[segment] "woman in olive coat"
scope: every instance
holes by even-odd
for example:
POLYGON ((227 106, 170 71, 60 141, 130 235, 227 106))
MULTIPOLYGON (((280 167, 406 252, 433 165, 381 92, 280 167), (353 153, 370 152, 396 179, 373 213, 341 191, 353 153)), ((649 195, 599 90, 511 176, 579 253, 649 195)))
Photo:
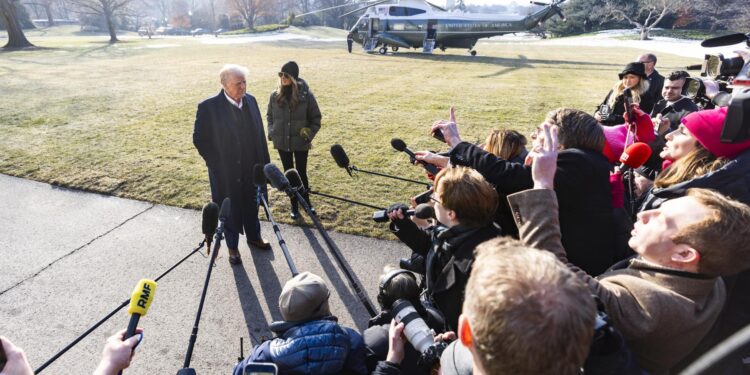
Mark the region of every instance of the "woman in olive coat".
MULTIPOLYGON (((311 143, 321 126, 321 114, 315 98, 305 81, 299 77, 299 67, 293 60, 283 65, 279 74, 279 86, 270 96, 267 113, 268 137, 273 143, 274 148, 278 151, 285 171, 294 168, 298 171, 305 188, 303 195, 309 205, 309 186, 307 170, 308 153, 311 147, 311 143)), ((292 205, 291 218, 296 221, 299 217, 298 202, 292 197, 292 205)))

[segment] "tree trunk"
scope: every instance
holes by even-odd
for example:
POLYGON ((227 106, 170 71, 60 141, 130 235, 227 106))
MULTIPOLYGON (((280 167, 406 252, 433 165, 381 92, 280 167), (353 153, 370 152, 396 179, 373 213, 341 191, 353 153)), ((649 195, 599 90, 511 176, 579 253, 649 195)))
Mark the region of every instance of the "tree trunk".
POLYGON ((44 2, 44 8, 47 16, 48 22, 47 28, 48 27, 50 27, 54 25, 54 20, 52 12, 52 4, 51 0, 48 0, 44 2))
POLYGON ((650 27, 646 27, 644 25, 641 29, 640 38, 640 40, 650 40, 649 34, 650 30, 650 27))
POLYGON ((17 14, 15 5, 12 0, 0 0, 0 15, 3 19, 7 30, 8 37, 8 41, 4 47, 4 48, 9 49, 31 47, 35 46, 29 42, 24 33, 17 18, 17 14))
POLYGON ((113 15, 113 11, 110 9, 108 4, 104 4, 103 11, 105 17, 110 37, 109 43, 112 44, 116 43, 120 40, 117 39, 116 32, 114 24, 113 15))

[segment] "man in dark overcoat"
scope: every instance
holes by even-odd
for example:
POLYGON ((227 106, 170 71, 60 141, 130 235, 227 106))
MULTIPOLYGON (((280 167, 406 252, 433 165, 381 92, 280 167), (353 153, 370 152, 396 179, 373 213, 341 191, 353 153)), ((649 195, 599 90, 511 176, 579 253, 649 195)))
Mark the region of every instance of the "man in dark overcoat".
POLYGON ((238 247, 239 234, 245 233, 248 245, 263 249, 270 249, 270 244, 261 238, 258 216, 258 194, 266 194, 266 185, 256 186, 253 181, 253 169, 256 164, 266 165, 270 161, 263 124, 256 99, 246 92, 246 83, 247 69, 237 65, 225 65, 220 72, 222 90, 215 96, 207 99, 198 105, 193 136, 193 143, 205 162, 208 169, 212 200, 220 205, 225 198, 229 197, 231 201, 231 214, 225 225, 226 244, 229 249, 229 261, 233 264, 241 263, 238 247))

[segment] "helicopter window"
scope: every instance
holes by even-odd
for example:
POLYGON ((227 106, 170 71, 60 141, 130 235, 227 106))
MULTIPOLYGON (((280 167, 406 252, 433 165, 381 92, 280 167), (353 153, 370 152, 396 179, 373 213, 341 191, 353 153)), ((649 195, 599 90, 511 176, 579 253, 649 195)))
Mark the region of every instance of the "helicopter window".
POLYGON ((405 7, 397 6, 391 6, 389 10, 389 16, 411 16, 424 13, 427 11, 421 9, 405 7))

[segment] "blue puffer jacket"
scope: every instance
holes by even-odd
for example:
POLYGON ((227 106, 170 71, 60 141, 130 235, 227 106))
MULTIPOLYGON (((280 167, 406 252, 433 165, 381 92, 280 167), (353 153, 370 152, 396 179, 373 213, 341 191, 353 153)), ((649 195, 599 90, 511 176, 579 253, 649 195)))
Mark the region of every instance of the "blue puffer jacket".
POLYGON ((234 370, 234 375, 242 375, 245 365, 252 362, 273 362, 279 367, 279 374, 301 374, 312 375, 335 374, 367 374, 364 343, 361 335, 352 329, 338 325, 334 316, 326 319, 311 321, 292 326, 284 330, 278 337, 255 347, 250 355, 236 366, 234 370))

